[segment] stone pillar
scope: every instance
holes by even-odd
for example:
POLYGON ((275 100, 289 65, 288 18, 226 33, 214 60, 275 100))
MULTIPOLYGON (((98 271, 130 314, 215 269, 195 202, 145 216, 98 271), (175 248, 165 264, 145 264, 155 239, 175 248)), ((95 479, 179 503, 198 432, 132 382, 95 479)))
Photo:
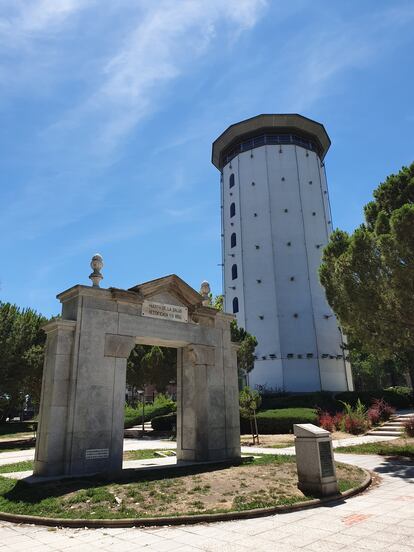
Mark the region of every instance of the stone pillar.
POLYGON ((47 324, 43 329, 47 335, 41 397, 41 406, 39 416, 39 425, 37 433, 34 475, 55 475, 64 473, 64 456, 67 426, 69 395, 69 382, 73 351, 74 336, 76 321, 57 319, 47 324))
POLYGON ((208 369, 214 365, 214 347, 190 345, 181 349, 178 359, 177 380, 177 461, 210 461, 209 446, 209 416, 208 401, 209 397, 208 380, 208 369))
POLYGON ((313 424, 294 424, 296 459, 298 475, 298 487, 303 493, 321 496, 338 495, 338 488, 335 465, 333 457, 331 433, 313 424))
MULTIPOLYGON (((191 345, 182 349, 178 355, 177 386, 177 461, 214 461, 236 459, 240 457, 240 435, 238 405, 237 374, 233 358, 229 358, 227 363, 222 347, 211 347, 199 345, 191 345)), ((229 344, 227 354, 234 354, 229 344)))

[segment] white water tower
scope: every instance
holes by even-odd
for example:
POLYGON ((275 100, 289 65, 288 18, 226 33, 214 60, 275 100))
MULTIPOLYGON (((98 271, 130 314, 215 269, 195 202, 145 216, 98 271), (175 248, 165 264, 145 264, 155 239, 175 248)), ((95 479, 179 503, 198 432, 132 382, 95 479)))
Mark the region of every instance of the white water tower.
POLYGON ((281 115, 260 115, 232 125, 213 142, 212 162, 221 172, 223 287, 226 311, 235 313, 239 324, 258 339, 255 366, 249 377, 250 386, 260 385, 288 391, 353 390, 351 369, 344 357, 342 334, 318 278, 318 271, 324 246, 328 243, 332 225, 327 186, 323 159, 330 145, 330 140, 323 125, 298 114, 281 115))

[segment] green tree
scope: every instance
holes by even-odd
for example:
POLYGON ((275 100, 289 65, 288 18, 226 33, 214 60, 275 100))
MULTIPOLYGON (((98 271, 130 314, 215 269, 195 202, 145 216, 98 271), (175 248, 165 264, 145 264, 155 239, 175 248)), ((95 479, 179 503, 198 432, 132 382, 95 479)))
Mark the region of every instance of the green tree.
POLYGON ((361 343, 364 352, 373 355, 382 361, 392 361, 408 370, 414 384, 414 163, 409 167, 403 167, 398 174, 389 176, 374 192, 374 200, 367 204, 364 209, 366 222, 351 234, 338 230, 333 233, 323 255, 323 260, 320 270, 320 280, 326 291, 328 302, 336 313, 345 332, 352 341, 361 343))
MULTIPOLYGON (((254 367, 255 354, 255 349, 258 343, 256 338, 250 334, 243 328, 238 326, 237 321, 233 320, 231 323, 231 340, 239 344, 239 347, 237 353, 237 359, 239 374, 240 377, 245 377, 254 367)), ((213 307, 223 312, 224 306, 223 295, 217 295, 213 301, 213 307)))
POLYGON ((24 400, 25 395, 30 395, 33 401, 37 404, 40 398, 45 340, 46 336, 41 327, 47 322, 46 318, 31 309, 21 309, 15 305, 0 302, 0 395, 3 407, 0 413, 1 420, 6 418, 12 410, 20 410, 24 400))
POLYGON ((143 388, 147 382, 148 376, 142 363, 143 358, 147 352, 147 347, 138 344, 133 349, 127 361, 126 380, 127 385, 131 388, 132 394, 132 403, 135 403, 135 396, 137 395, 137 391, 143 388))
POLYGON ((247 386, 241 390, 239 397, 240 413, 242 417, 249 419, 253 441, 253 446, 255 443, 260 444, 257 423, 256 413, 261 403, 261 396, 257 390, 253 390, 247 386))
POLYGON ((159 393, 165 392, 169 383, 176 380, 177 358, 177 354, 176 349, 155 346, 137 345, 132 351, 127 363, 127 384, 131 387, 133 395, 140 389, 147 385, 153 384, 159 393))

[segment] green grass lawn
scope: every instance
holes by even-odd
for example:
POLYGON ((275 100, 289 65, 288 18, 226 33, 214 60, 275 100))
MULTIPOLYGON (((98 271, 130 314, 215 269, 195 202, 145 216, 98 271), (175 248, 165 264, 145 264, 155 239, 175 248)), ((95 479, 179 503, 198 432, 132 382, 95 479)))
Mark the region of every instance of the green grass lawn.
POLYGON ((398 439, 399 443, 386 442, 368 443, 357 445, 339 447, 335 449, 335 452, 362 454, 373 454, 387 456, 401 456, 414 458, 414 444, 412 443, 401 444, 401 440, 398 439))
POLYGON ((23 461, 15 463, 10 464, 0 465, 0 474, 3 473, 9 473, 33 470, 34 465, 34 461, 30 460, 26 460, 28 461, 23 461))
MULTIPOLYGON (((289 504, 310 500, 313 496, 306 496, 298 490, 295 457, 282 455, 263 455, 248 463, 219 469, 215 468, 202 471, 191 469, 182 474, 143 475, 131 474, 128 479, 109 481, 97 478, 67 479, 29 486, 26 482, 0 477, 0 511, 13 513, 61 518, 103 519, 159 517, 235 511, 289 504)), ((363 482, 364 472, 356 467, 337 464, 337 470, 341 492, 363 482)))
MULTIPOLYGON (((34 461, 29 460, 25 461, 19 462, 2 465, 0 465, 0 473, 9 473, 33 470, 34 466, 34 461)), ((160 458, 160 456, 156 454, 154 450, 149 449, 147 450, 142 450, 128 451, 124 452, 123 459, 126 460, 143 460, 147 459, 160 458)), ((168 454, 170 451, 167 449, 165 450, 161 450, 159 451, 168 454)))

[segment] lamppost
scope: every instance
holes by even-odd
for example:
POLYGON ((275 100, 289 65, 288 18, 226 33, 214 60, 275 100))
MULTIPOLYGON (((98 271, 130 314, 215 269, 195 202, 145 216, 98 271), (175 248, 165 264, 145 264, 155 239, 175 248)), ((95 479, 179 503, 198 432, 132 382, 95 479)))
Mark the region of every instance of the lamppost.
POLYGON ((142 402, 142 435, 144 435, 145 428, 144 423, 145 425, 145 404, 144 395, 145 391, 143 390, 137 390, 137 392, 142 402))

